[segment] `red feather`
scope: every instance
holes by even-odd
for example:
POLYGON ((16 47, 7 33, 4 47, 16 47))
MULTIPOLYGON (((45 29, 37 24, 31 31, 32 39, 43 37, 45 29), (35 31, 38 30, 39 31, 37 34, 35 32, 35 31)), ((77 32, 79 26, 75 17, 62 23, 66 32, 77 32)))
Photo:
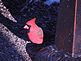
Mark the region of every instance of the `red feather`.
POLYGON ((24 27, 26 29, 28 29, 28 26, 27 25, 28 25, 32 26, 30 27, 30 31, 31 32, 27 33, 29 38, 31 41, 32 42, 36 44, 42 44, 43 42, 43 38, 44 36, 42 28, 38 27, 35 22, 36 20, 36 18, 31 19, 30 21, 26 22, 26 24, 24 27))

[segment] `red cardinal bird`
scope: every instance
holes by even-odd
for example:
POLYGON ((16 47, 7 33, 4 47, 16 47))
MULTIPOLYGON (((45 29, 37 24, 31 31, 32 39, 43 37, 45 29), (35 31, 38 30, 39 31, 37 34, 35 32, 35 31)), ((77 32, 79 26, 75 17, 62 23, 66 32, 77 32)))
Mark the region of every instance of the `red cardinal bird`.
POLYGON ((29 29, 29 32, 27 33, 29 38, 31 41, 32 42, 36 44, 42 44, 43 42, 43 36, 44 38, 43 30, 39 27, 37 26, 35 22, 36 20, 36 18, 31 19, 30 21, 26 22, 26 26, 25 24, 24 29, 29 29), (30 26, 30 27, 29 28, 29 26, 30 26))

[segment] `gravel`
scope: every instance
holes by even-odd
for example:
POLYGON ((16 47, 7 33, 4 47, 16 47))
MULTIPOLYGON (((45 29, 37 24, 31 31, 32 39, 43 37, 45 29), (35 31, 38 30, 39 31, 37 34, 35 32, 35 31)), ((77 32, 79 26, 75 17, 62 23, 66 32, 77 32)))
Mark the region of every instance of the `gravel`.
MULTIPOLYGON (((1 46, 0 49, 1 51, 4 52, 2 51, 4 48, 6 49, 4 50, 6 53, 12 53, 10 55, 10 57, 13 56, 12 61, 15 61, 17 60, 20 61, 20 58, 22 60, 23 59, 24 61, 31 61, 31 59, 26 51, 26 48, 25 47, 26 47, 27 42, 26 42, 24 40, 18 37, 11 32, 11 31, 8 30, 5 26, 0 23, 0 39, 5 39, 0 44, 1 46), (3 47, 3 49, 1 49, 3 47), (4 41, 4 42, 3 42, 4 41), (9 45, 8 44, 9 44, 9 45), (8 46, 7 45, 8 45, 8 46), (14 49, 15 49, 15 50, 14 49), (15 59, 15 60, 14 60, 15 59)), ((1 40, 0 40, 1 41, 1 40)))
POLYGON ((13 21, 13 22, 17 22, 17 19, 16 21, 14 17, 13 19, 13 17, 9 11, 4 5, 2 1, 0 0, 0 13, 5 17, 13 21))
MULTIPOLYGON (((20 38, 10 31, 7 27, 0 23, 0 61, 1 61, 2 58, 2 61, 32 61, 30 57, 29 56, 29 55, 26 50, 26 44, 29 42, 24 42, 26 41, 20 38)), ((9 11, 4 5, 2 1, 0 0, 0 13, 5 17, 9 19, 10 21, 17 22, 15 19, 14 17, 13 19, 13 17, 9 11)), ((2 21, 2 20, 1 19, 1 21, 2 21)))

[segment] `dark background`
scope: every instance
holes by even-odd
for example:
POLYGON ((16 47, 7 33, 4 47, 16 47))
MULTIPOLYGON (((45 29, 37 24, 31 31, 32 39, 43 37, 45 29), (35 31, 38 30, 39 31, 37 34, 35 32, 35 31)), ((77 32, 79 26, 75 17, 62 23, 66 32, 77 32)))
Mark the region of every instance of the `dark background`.
POLYGON ((20 38, 21 38, 27 41, 30 41, 29 38, 28 39, 26 32, 27 34, 27 30, 24 30, 23 27, 25 25, 26 21, 27 21, 35 17, 37 18, 36 23, 37 25, 43 29, 45 37, 44 35, 44 43, 40 45, 32 44, 34 43, 27 44, 27 48, 26 46, 27 51, 30 55, 30 57, 33 57, 35 54, 37 52, 41 49, 47 46, 54 44, 55 38, 56 27, 56 23, 58 15, 59 7, 59 3, 55 2, 49 5, 44 3, 45 2, 47 1, 45 0, 37 0, 39 1, 33 0, 34 1, 26 0, 2 0, 5 6, 8 8, 12 15, 17 21, 17 23, 11 21, 7 21, 5 20, 10 20, 4 17, 5 16, 0 15, 0 19, 4 21, 0 21, 0 23, 4 24, 9 30, 20 38))

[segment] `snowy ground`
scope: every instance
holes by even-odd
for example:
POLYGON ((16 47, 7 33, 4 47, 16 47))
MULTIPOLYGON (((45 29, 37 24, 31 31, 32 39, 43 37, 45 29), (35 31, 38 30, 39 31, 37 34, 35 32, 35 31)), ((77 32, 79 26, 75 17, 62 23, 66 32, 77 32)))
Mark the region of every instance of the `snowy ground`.
MULTIPOLYGON (((7 27, 0 23, 0 61, 1 61, 2 58, 2 61, 4 60, 5 61, 31 61, 31 59, 26 51, 26 46, 27 42, 26 42, 22 39, 13 34, 7 27)), ((16 21, 12 16, 10 12, 8 10, 3 4, 1 0, 0 1, 0 13, 5 17, 9 19, 10 19, 10 21, 16 22, 16 21)))

